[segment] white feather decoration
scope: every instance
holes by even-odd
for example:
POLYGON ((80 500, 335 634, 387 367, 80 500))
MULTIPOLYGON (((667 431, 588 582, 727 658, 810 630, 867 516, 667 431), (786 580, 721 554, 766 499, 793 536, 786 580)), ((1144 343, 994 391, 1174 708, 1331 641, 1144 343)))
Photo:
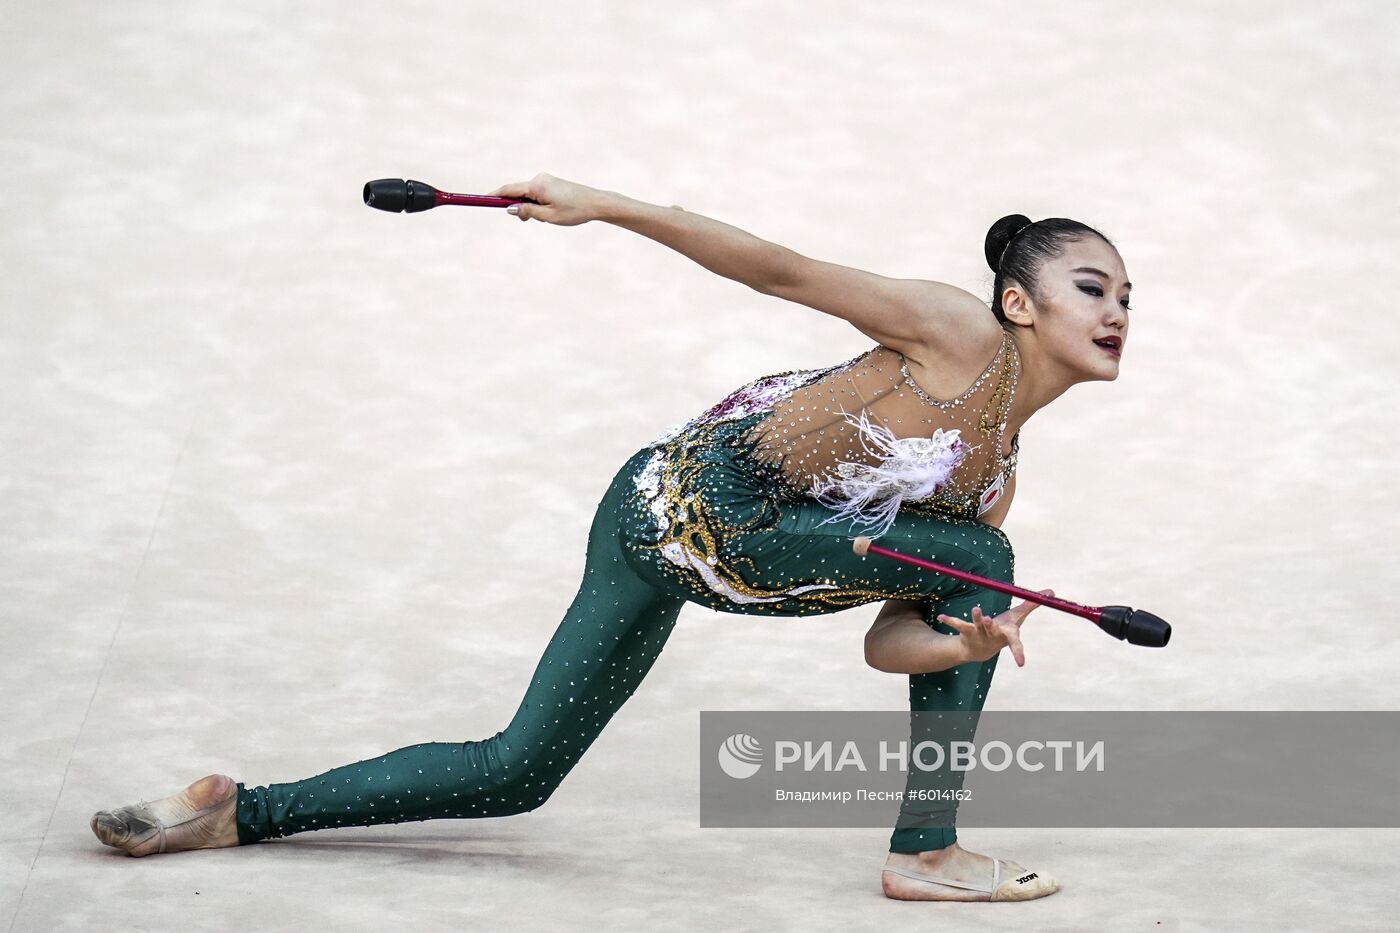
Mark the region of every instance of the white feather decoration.
POLYGON ((836 476, 813 477, 812 496, 837 512, 819 524, 848 519, 879 529, 866 535, 874 539, 886 533, 896 517, 902 502, 925 499, 943 486, 971 449, 960 437, 960 430, 936 429, 931 437, 898 438, 888 427, 872 423, 862 408, 858 419, 843 411, 846 422, 856 427, 863 447, 881 461, 875 465, 841 460, 835 468, 836 476))

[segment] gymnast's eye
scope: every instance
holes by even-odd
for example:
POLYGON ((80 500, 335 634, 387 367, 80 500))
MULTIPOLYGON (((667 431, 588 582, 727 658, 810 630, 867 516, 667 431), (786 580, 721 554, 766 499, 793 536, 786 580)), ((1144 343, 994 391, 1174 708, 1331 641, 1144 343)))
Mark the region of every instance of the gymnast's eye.
POLYGON ((1079 287, 1082 291, 1100 298, 1103 293, 1099 287, 1094 285, 1080 285, 1079 287))

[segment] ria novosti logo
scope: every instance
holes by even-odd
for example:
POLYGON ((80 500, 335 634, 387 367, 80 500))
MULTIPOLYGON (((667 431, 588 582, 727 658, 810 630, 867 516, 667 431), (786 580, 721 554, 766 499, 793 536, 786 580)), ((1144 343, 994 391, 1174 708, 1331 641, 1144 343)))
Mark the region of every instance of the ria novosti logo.
MULTIPOLYGON (((911 751, 907 741, 892 743, 881 739, 874 764, 876 770, 967 771, 979 769, 998 773, 1013 768, 1028 772, 1105 770, 1105 741, 1062 740, 1024 741, 1013 747, 1005 741, 992 740, 980 746, 971 741, 959 740, 942 743, 935 741, 919 741, 911 751)), ((835 741, 803 741, 779 740, 774 743, 773 771, 840 772, 849 769, 867 773, 870 769, 858 743, 850 739, 838 748, 835 741)), ((733 733, 719 746, 717 760, 725 774, 734 779, 748 779, 759 771, 764 761, 763 745, 749 733, 733 733)))
POLYGON ((718 761, 723 771, 732 778, 741 779, 750 777, 758 771, 761 766, 763 756, 762 745, 751 735, 740 733, 729 736, 721 745, 718 752, 718 761))

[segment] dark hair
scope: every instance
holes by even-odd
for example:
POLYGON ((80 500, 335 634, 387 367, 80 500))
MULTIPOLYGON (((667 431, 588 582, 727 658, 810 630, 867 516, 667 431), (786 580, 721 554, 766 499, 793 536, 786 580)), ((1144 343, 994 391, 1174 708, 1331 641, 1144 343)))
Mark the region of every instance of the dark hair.
POLYGON ((999 323, 1008 323, 1001 305, 1001 296, 1010 279, 1025 287, 1035 298, 1039 295, 1039 273, 1045 262, 1060 255, 1066 243, 1095 235, 1112 247, 1112 241, 1099 231, 1080 222, 1064 218, 1048 218, 1033 222, 1026 215, 1012 214, 1000 218, 990 227, 985 240, 984 251, 988 263, 995 274, 990 305, 999 323))

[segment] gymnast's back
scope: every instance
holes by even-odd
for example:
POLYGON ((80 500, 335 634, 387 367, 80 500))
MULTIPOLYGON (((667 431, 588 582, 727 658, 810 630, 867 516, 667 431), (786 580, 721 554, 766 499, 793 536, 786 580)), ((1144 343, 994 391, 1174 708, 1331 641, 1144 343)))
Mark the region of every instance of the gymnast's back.
POLYGON ((902 353, 880 343, 850 360, 822 368, 784 372, 753 379, 692 420, 672 428, 652 443, 652 447, 706 434, 714 425, 750 419, 740 442, 754 461, 773 466, 790 494, 809 496, 835 508, 840 515, 887 528, 900 507, 971 519, 995 505, 1014 472, 1019 445, 1019 434, 1005 447, 1005 432, 1020 370, 1020 355, 1010 331, 1004 330, 995 354, 972 384, 952 399, 936 398, 916 382, 902 353))

